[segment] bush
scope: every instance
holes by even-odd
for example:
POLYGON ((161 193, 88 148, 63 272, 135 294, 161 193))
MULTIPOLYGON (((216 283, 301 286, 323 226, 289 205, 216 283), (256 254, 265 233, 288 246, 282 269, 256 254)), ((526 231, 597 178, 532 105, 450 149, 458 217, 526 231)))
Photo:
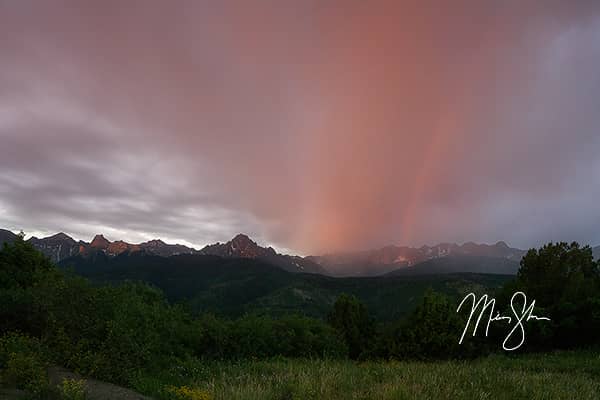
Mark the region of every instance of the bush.
POLYGON ((62 400, 85 400, 86 396, 85 389, 85 380, 69 379, 64 378, 62 383, 59 387, 59 393, 62 400))
POLYGON ((345 344, 331 327, 322 321, 300 316, 286 316, 281 318, 253 315, 247 315, 235 320, 222 320, 210 315, 203 315, 195 324, 197 337, 195 346, 194 355, 204 358, 221 359, 254 358, 268 358, 277 356, 292 357, 343 357, 348 353, 345 344))
POLYGON ((337 299, 331 312, 328 317, 328 322, 338 333, 344 340, 348 349, 349 356, 354 359, 368 354, 374 341, 375 335, 375 322, 369 315, 367 308, 354 296, 343 294, 337 299))
POLYGON ((50 261, 20 237, 11 245, 4 244, 0 253, 0 304, 3 304, 0 308, 0 335, 6 332, 13 331, 26 332, 39 337, 44 330, 46 315, 43 305, 38 303, 35 295, 37 291, 36 287, 42 284, 49 284, 56 281, 57 274, 50 261))
POLYGON ((38 355, 31 353, 10 353, 7 362, 5 370, 2 371, 2 379, 5 384, 21 389, 25 390, 37 396, 49 390, 49 382, 47 374, 47 365, 40 359, 38 355))
POLYGON ((378 346, 378 355, 388 358, 434 359, 479 356, 484 353, 479 345, 481 339, 469 337, 469 340, 459 344, 459 339, 467 319, 456 313, 457 305, 446 296, 428 289, 422 301, 406 320, 400 321, 388 328, 381 336, 381 340, 378 346))
POLYGON ((0 369, 7 368, 9 360, 13 354, 42 354, 41 346, 38 340, 18 332, 9 332, 0 337, 0 369))
POLYGON ((262 316, 247 316, 231 322, 231 338, 232 342, 230 345, 234 352, 233 357, 252 358, 266 358, 275 356, 294 357, 336 357, 345 356, 346 350, 343 342, 332 328, 323 322, 305 317, 295 316, 289 316, 278 319, 262 316))
POLYGON ((517 279, 503 288, 499 301, 505 309, 509 310, 510 297, 516 291, 523 291, 527 296, 529 302, 536 300, 535 314, 549 317, 552 321, 529 321, 527 342, 528 348, 541 349, 572 347, 583 347, 597 344, 600 336, 600 313, 597 308, 600 303, 600 270, 593 258, 592 249, 588 246, 581 246, 575 242, 570 244, 562 243, 549 243, 538 249, 530 249, 522 259, 517 279))

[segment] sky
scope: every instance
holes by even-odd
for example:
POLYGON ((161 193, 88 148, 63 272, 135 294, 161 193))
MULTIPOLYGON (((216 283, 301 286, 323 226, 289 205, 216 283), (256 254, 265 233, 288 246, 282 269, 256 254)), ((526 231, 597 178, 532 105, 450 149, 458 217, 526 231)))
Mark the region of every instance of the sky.
POLYGON ((139 242, 155 238, 201 247, 208 243, 228 240, 240 231, 284 251, 307 254, 399 244, 414 245, 471 241, 493 243, 500 240, 525 249, 553 239, 600 245, 600 1, 440 1, 262 1, 108 1, 0 0, 0 227, 40 236, 61 231, 85 241, 102 232, 107 238, 139 242))

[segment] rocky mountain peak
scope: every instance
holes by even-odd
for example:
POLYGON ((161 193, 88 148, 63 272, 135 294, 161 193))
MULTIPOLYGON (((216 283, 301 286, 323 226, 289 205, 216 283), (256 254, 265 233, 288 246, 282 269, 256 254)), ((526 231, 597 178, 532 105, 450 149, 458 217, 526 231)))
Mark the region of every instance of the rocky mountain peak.
POLYGON ((259 259, 268 262, 285 270, 296 272, 324 273, 323 267, 311 260, 300 257, 294 257, 287 255, 279 254, 271 247, 262 247, 245 234, 239 234, 226 243, 217 243, 206 246, 197 253, 207 255, 212 255, 227 258, 240 258, 259 259))
POLYGON ((239 233, 241 234, 237 234, 231 241, 231 245, 232 244, 238 248, 258 247, 256 246, 258 246, 256 242, 255 242, 246 235, 239 233))
POLYGON ((106 239, 102 234, 97 234, 93 239, 91 243, 90 242, 90 247, 97 249, 107 249, 111 242, 106 239))
POLYGON ((66 234, 62 232, 60 232, 58 233, 53 235, 46 238, 44 239, 55 241, 66 241, 72 243, 76 243, 75 240, 66 234))
POLYGON ((144 243, 147 247, 153 247, 162 246, 166 246, 166 243, 159 239, 155 239, 144 243))
POLYGON ((139 245, 130 244, 121 240, 113 242, 107 247, 107 251, 109 255, 117 255, 121 254, 125 252, 135 252, 141 250, 139 245))

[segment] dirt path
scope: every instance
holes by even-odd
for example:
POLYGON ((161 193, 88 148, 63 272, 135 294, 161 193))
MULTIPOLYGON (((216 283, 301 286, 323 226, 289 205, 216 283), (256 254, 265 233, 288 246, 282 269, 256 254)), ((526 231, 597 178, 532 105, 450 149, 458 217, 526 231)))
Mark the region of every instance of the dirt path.
POLYGON ((128 389, 112 384, 89 378, 85 378, 70 371, 57 367, 53 367, 48 370, 50 381, 53 385, 58 385, 62 383, 63 379, 85 379, 86 398, 89 400, 154 400, 151 398, 140 394, 128 389))

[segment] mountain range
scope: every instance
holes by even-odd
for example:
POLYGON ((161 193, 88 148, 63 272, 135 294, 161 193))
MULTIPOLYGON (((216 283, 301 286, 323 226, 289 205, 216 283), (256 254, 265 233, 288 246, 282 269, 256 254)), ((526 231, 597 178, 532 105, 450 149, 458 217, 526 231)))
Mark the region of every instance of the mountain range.
MULTIPOLYGON (((483 257, 513 261, 518 263, 526 251, 510 247, 504 242, 499 242, 493 245, 479 244, 469 242, 462 245, 451 243, 443 243, 433 246, 423 246, 418 248, 392 245, 372 250, 330 254, 307 257, 325 267, 333 276, 375 276, 389 273, 398 269, 408 269, 423 262, 451 257, 483 257)), ((502 273, 491 268, 488 273, 502 273)))
MULTIPOLYGON (((138 252, 167 257, 180 254, 193 254, 197 250, 178 244, 173 245, 164 243, 160 240, 154 240, 138 244, 131 244, 120 240, 112 242, 106 239, 103 235, 99 234, 94 237, 91 242, 77 241, 63 232, 47 237, 42 238, 32 237, 26 240, 53 261, 57 263, 63 260, 76 255, 90 255, 99 252, 105 253, 109 256, 116 256, 125 253, 134 253, 138 252)), ((0 242, 10 242, 14 241, 17 235, 10 231, 0 229, 0 242)))
POLYGON ((463 273, 486 274, 516 275, 520 266, 519 261, 506 258, 472 255, 450 255, 439 258, 436 258, 421 262, 409 268, 399 268, 383 275, 387 277, 392 277, 426 275, 432 276, 433 275, 463 273))
MULTIPOLYGON (((327 272, 322 266, 307 258, 282 254, 277 253, 272 247, 262 247, 245 235, 240 233, 227 243, 218 243, 206 246, 199 250, 179 244, 168 244, 158 239, 136 244, 132 244, 119 240, 111 242, 100 234, 96 235, 91 242, 77 241, 62 232, 45 238, 30 237, 27 241, 56 263, 77 255, 90 257, 101 253, 113 258, 123 254, 132 254, 151 255, 165 257, 187 254, 210 255, 225 258, 246 258, 260 260, 290 272, 300 272, 326 274, 327 272)), ((17 235, 10 231, 0 229, 0 243, 14 241, 17 235)))
MULTIPOLYGON (((433 246, 423 246, 418 248, 393 245, 371 250, 339 253, 303 257, 278 253, 271 247, 262 247, 246 235, 238 234, 231 241, 208 245, 199 250, 179 244, 168 244, 158 239, 136 244, 132 244, 119 240, 111 242, 100 234, 96 235, 91 242, 77 241, 64 233, 60 233, 44 238, 31 237, 27 241, 57 263, 74 256, 89 257, 100 253, 110 257, 129 254, 150 255, 164 257, 188 254, 217 256, 225 259, 240 258, 260 260, 289 272, 302 272, 336 276, 363 276, 428 274, 465 272, 480 273, 513 274, 518 270, 518 263, 526 251, 508 246, 504 241, 491 245, 469 242, 461 245, 453 243, 443 243, 433 246)), ((18 236, 10 231, 0 229, 0 242, 11 242, 18 236)), ((600 246, 593 249, 595 259, 600 258, 600 246)))

